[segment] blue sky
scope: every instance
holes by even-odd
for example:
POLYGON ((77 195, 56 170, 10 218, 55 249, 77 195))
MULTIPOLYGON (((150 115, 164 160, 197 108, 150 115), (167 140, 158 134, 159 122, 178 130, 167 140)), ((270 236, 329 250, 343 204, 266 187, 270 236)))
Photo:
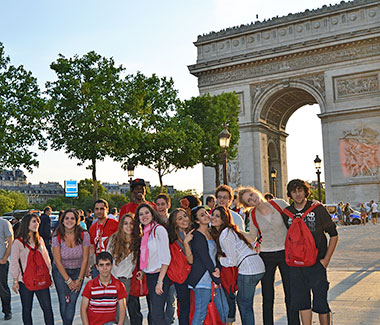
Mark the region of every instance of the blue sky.
MULTIPOLYGON (((261 1, 253 0, 199 0, 185 1, 163 0, 159 1, 97 0, 67 0, 63 1, 45 0, 4 0, 0 15, 0 39, 13 65, 23 65, 32 72, 43 90, 46 81, 54 80, 55 76, 49 67, 50 63, 56 60, 59 52, 68 58, 76 54, 80 56, 93 50, 106 57, 113 57, 117 64, 122 64, 130 74, 140 71, 147 75, 155 73, 161 76, 172 77, 182 99, 198 96, 197 79, 188 72, 187 66, 196 62, 196 49, 193 44, 198 35, 256 21, 256 13, 260 20, 316 8, 329 3, 319 0, 290 1, 274 0, 261 1)), ((306 129, 311 134, 319 134, 321 129, 319 120, 315 115, 320 111, 318 106, 300 108, 288 122, 288 158, 289 178, 298 177, 308 179, 315 179, 315 170, 312 162, 316 154, 322 155, 321 135, 314 138, 315 144, 305 153, 306 144, 300 143, 298 139, 306 129), (299 155, 301 149, 305 162, 311 162, 299 167, 298 159, 291 158, 299 155), (305 123, 305 129, 300 128, 305 123)), ((50 151, 40 154, 40 167, 31 174, 27 174, 29 181, 33 183, 41 181, 58 181, 63 184, 64 179, 79 179, 91 177, 90 171, 76 165, 76 161, 67 159, 65 153, 50 151)), ((179 189, 196 188, 200 193, 202 189, 202 173, 201 166, 164 177, 164 183, 172 185, 179 189)), ((127 182, 127 174, 120 169, 118 165, 107 158, 98 168, 98 178, 104 182, 127 182)), ((158 179, 155 173, 145 168, 141 167, 136 170, 136 176, 145 178, 158 185, 158 179)))

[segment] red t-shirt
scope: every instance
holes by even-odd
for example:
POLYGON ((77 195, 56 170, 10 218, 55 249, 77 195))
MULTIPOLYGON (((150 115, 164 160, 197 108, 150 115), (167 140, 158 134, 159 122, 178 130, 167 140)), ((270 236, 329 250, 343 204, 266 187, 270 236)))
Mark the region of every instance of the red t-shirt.
POLYGON ((89 298, 89 304, 87 310, 87 315, 89 324, 94 325, 102 325, 109 322, 115 321, 118 301, 127 297, 127 293, 124 284, 120 280, 116 279, 112 276, 108 285, 104 286, 100 281, 99 276, 94 279, 89 281, 86 285, 83 291, 82 296, 89 298))
POLYGON ((119 223, 115 220, 114 219, 106 218, 106 219, 102 225, 97 222, 99 221, 97 221, 91 226, 89 231, 90 237, 90 243, 95 246, 95 254, 97 254, 106 250, 107 244, 109 239, 111 235, 117 231, 119 223))
MULTIPOLYGON (((125 214, 130 213, 135 214, 137 209, 137 208, 140 204, 135 203, 131 202, 127 204, 126 204, 121 207, 120 212, 119 214, 120 218, 125 214)), ((151 203, 151 202, 146 201, 142 203, 146 203, 152 206, 153 209, 157 210, 157 207, 155 203, 151 203)))

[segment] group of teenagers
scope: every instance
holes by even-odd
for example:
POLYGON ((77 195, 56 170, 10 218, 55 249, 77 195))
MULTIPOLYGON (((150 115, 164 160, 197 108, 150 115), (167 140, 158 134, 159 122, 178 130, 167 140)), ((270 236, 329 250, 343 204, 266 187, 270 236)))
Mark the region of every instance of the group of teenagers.
POLYGON ((181 208, 174 209, 169 215, 170 199, 167 194, 160 194, 153 203, 145 201, 145 183, 143 179, 135 179, 132 183, 133 201, 121 207, 119 221, 107 217, 109 208, 107 201, 100 199, 94 203, 95 220, 87 233, 80 225, 80 217, 74 208, 65 211, 52 237, 52 263, 43 240, 38 236, 39 217, 33 214, 24 216, 12 248, 10 269, 13 279, 13 290, 21 295, 23 324, 32 324, 32 301, 35 293, 43 311, 45 324, 54 324, 49 288, 33 291, 26 288, 23 282, 23 272, 27 267, 28 255, 31 249, 38 249, 52 274, 59 300, 60 313, 64 324, 72 324, 75 316, 75 308, 85 277, 92 275, 82 293, 80 312, 83 324, 142 324, 143 317, 139 298, 146 295, 149 324, 158 325, 171 324, 174 320, 173 300, 176 296, 179 325, 213 323, 208 316, 210 300, 216 308, 219 323, 232 324, 235 320, 237 304, 242 325, 255 324, 253 305, 256 287, 261 280, 262 296, 262 315, 264 324, 274 324, 273 314, 275 274, 277 267, 280 272, 283 286, 288 324, 312 324, 312 311, 318 313, 320 324, 330 324, 330 310, 327 299, 328 284, 326 269, 334 252, 338 238, 336 227, 326 209, 318 203, 306 199, 310 193, 308 183, 298 179, 290 181, 287 187, 287 195, 293 200, 291 205, 281 199, 267 200, 261 192, 252 187, 241 187, 235 190, 239 202, 244 206, 246 213, 239 214, 229 209, 234 197, 234 191, 228 185, 221 185, 214 191, 217 203, 212 209, 202 205, 200 200, 193 195, 185 196, 181 201, 181 208), (314 238, 318 253, 315 264, 307 267, 296 267, 287 265, 285 255, 285 239, 293 218, 301 215, 314 238))

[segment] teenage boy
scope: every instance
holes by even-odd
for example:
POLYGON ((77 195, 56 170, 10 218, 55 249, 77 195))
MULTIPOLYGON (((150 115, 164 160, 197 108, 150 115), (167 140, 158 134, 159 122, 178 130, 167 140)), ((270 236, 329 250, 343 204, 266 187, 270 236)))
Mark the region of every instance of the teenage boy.
MULTIPOLYGON (((325 325, 330 324, 330 308, 327 300, 327 296, 329 285, 327 278, 326 269, 335 250, 338 240, 338 234, 336 230, 336 226, 332 220, 328 212, 322 205, 318 205, 304 217, 304 221, 311 232, 318 252, 316 263, 309 267, 290 267, 289 273, 290 279, 291 301, 295 310, 299 310, 303 325, 312 325, 312 310, 319 314, 319 323, 325 325), (311 291, 313 294, 313 305, 311 310, 311 291), (325 234, 327 232, 329 235, 329 243, 325 234)), ((309 185, 304 180, 296 179, 289 182, 287 186, 287 195, 294 201, 287 209, 296 217, 301 217, 304 212, 310 208, 312 201, 306 199, 310 193, 309 185)), ((290 226, 293 220, 283 213, 283 217, 286 225, 290 226)))
POLYGON ((106 250, 107 244, 109 239, 111 235, 117 231, 118 227, 118 221, 111 219, 107 217, 109 209, 109 206, 107 201, 103 199, 98 199, 94 204, 94 214, 97 219, 95 221, 92 225, 89 230, 90 240, 90 267, 92 275, 92 278, 94 278, 98 275, 97 268, 94 267, 95 260, 95 256, 102 252, 106 250))
POLYGON ((127 295, 125 287, 122 282, 111 275, 113 260, 112 255, 108 252, 101 252, 96 257, 96 267, 100 274, 94 279, 90 280, 86 285, 83 291, 80 312, 83 325, 101 325, 116 324, 116 312, 118 306, 119 314, 118 325, 122 325, 124 323, 126 312, 126 299, 127 295))
POLYGON ((217 205, 219 205, 223 206, 227 209, 229 209, 233 218, 235 225, 237 225, 240 231, 245 231, 244 223, 243 219, 239 214, 229 208, 233 200, 234 196, 233 191, 231 187, 227 185, 221 185, 217 187, 215 191, 215 195, 217 200, 217 205))
POLYGON ((149 202, 145 200, 146 190, 146 185, 144 179, 143 179, 138 178, 133 180, 131 185, 131 189, 133 196, 133 201, 123 205, 120 210, 119 216, 120 218, 125 214, 130 213, 135 214, 138 206, 143 203, 145 203, 150 204, 156 211, 157 209, 156 204, 149 202))

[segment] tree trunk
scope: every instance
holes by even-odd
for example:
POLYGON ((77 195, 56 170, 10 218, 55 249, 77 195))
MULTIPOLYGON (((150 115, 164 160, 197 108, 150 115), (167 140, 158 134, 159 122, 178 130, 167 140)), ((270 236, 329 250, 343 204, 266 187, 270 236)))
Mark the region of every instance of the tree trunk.
POLYGON ((158 173, 160 185, 161 188, 160 191, 163 192, 163 182, 162 178, 163 178, 161 171, 161 166, 159 163, 158 169, 158 173))
POLYGON ((217 188, 220 184, 220 178, 219 165, 218 162, 214 168, 215 168, 215 182, 217 188))
POLYGON ((96 174, 96 161, 94 158, 92 161, 92 170, 93 188, 93 197, 94 203, 97 199, 98 201, 98 190, 96 174))

